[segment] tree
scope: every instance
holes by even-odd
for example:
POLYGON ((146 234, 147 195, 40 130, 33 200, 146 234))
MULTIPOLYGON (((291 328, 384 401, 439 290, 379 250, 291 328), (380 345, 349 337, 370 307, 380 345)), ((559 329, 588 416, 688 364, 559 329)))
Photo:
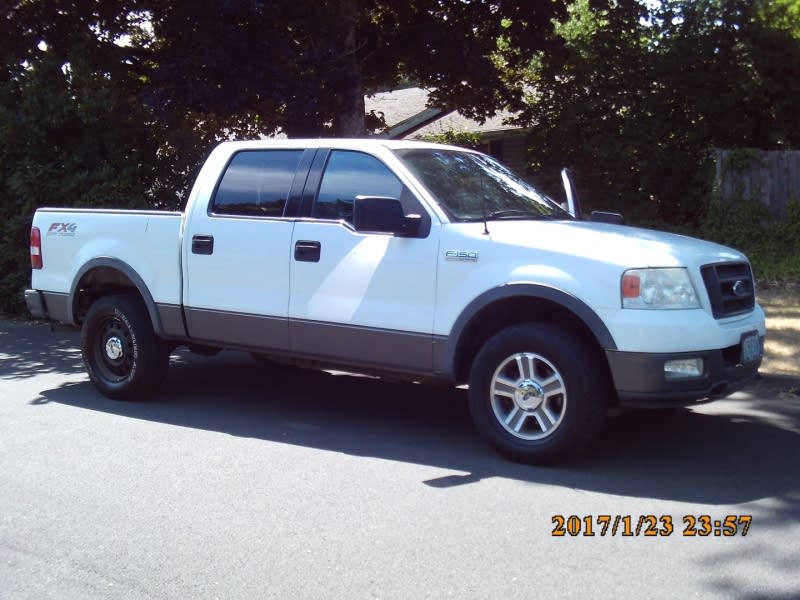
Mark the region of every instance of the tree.
POLYGON ((578 173, 583 195, 595 205, 622 210, 635 220, 661 220, 677 225, 696 224, 703 214, 710 191, 709 152, 715 146, 785 147, 799 142, 800 122, 791 105, 800 77, 800 46, 788 27, 776 25, 774 5, 746 0, 672 0, 646 5, 629 0, 603 3, 578 0, 571 6, 569 16, 556 27, 565 44, 564 54, 540 54, 527 70, 533 90, 518 122, 533 127, 531 146, 535 163, 550 170, 567 163, 578 173))
POLYGON ((546 47, 552 17, 564 13, 561 1, 531 5, 523 0, 413 0, 403 3, 374 0, 240 0, 185 2, 178 0, 21 0, 0 5, 0 21, 8 27, 0 54, 0 216, 3 220, 0 286, 0 312, 19 310, 27 273, 27 240, 30 215, 40 205, 179 208, 203 156, 221 139, 284 132, 296 136, 364 134, 364 93, 409 79, 437 88, 436 102, 481 117, 520 97, 518 89, 505 90, 497 73, 500 36, 507 47, 546 47))
POLYGON ((572 166, 584 200, 608 209, 625 209, 628 216, 644 191, 643 173, 632 168, 651 143, 650 132, 653 122, 660 118, 649 109, 650 98, 661 84, 653 72, 653 64, 648 62, 646 8, 636 2, 618 2, 603 8, 594 7, 588 0, 578 0, 570 8, 567 18, 557 25, 557 33, 564 41, 564 52, 557 54, 538 54, 522 74, 513 74, 528 85, 527 105, 517 119, 517 123, 531 128, 531 156, 534 166, 549 177, 543 183, 554 192, 561 182, 556 179, 560 167, 572 166))
POLYGON ((222 3, 185 4, 171 0, 155 0, 149 6, 154 29, 155 46, 151 59, 154 106, 173 110, 179 105, 201 114, 234 114, 258 123, 263 134, 282 130, 292 136, 365 135, 363 95, 379 88, 390 87, 405 78, 435 89, 431 101, 482 118, 514 101, 514 95, 503 86, 497 67, 497 43, 501 36, 526 49, 543 49, 551 43, 552 19, 564 13, 562 2, 532 4, 521 0, 412 0, 404 3, 375 0, 232 0, 222 3))
POLYGON ((370 75, 366 80, 373 84, 392 74, 412 80, 432 90, 431 102, 440 107, 459 111, 469 117, 479 119, 494 115, 499 108, 514 109, 522 106, 522 88, 503 76, 527 62, 533 52, 555 52, 561 43, 554 35, 553 20, 565 16, 567 3, 562 1, 534 2, 523 0, 413 0, 406 2, 378 2, 374 10, 373 29, 367 37, 378 39, 363 62, 370 75))
POLYGON ((22 291, 29 277, 28 234, 32 212, 40 206, 146 206, 151 198, 148 183, 153 177, 157 142, 146 125, 147 117, 136 97, 138 82, 129 75, 126 63, 127 50, 112 41, 126 26, 117 14, 119 2, 23 2, 1 8, 0 20, 9 26, 0 69, 0 312, 15 312, 22 307, 22 291))

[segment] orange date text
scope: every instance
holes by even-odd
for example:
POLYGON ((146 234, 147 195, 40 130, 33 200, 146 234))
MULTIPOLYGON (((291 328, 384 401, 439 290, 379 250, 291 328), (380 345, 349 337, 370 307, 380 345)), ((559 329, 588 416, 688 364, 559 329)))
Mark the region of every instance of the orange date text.
POLYGON ((715 518, 709 515, 683 515, 677 518, 670 515, 619 515, 604 514, 592 515, 558 515, 551 516, 552 529, 550 534, 554 537, 583 537, 606 536, 637 537, 668 537, 674 533, 686 537, 731 537, 739 535, 743 537, 748 534, 752 520, 752 515, 727 515, 715 518))

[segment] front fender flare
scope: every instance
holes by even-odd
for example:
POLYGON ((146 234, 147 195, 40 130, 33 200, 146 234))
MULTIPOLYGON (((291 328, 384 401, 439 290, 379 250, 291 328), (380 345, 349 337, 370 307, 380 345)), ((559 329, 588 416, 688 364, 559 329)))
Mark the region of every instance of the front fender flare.
POLYGON ((572 295, 556 288, 540 284, 539 283, 511 283, 491 289, 483 293, 470 302, 459 315, 455 322, 440 354, 441 371, 451 378, 455 379, 458 353, 464 331, 476 315, 484 308, 500 300, 523 297, 547 300, 563 307, 576 315, 592 333, 601 347, 605 349, 616 350, 617 346, 609 330, 597 313, 584 302, 572 295))

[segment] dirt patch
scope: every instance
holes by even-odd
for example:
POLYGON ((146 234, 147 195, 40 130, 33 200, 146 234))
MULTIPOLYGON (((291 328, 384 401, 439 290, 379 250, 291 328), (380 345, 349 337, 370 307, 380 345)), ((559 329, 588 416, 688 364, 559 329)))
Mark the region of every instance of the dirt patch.
POLYGON ((761 369, 762 373, 768 374, 800 377, 800 284, 787 284, 786 285, 759 290, 756 298, 766 312, 767 332, 764 360, 761 369))

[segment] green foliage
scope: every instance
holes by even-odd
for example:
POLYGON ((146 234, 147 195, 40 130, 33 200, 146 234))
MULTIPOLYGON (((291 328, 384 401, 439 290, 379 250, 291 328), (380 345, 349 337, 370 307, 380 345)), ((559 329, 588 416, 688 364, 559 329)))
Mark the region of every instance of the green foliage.
POLYGON ((758 149, 752 148, 737 148, 732 150, 723 168, 727 169, 731 169, 735 171, 744 171, 750 169, 756 161, 762 161, 761 153, 758 149))
POLYGON ((772 29, 788 33, 794 37, 800 39, 800 1, 796 0, 773 0, 769 1, 763 1, 758 3, 758 12, 760 20, 770 24, 772 29))
POLYGON ((419 139, 429 142, 452 145, 472 149, 478 149, 480 145, 481 141, 480 135, 474 132, 463 131, 452 129, 445 129, 436 133, 432 133, 419 137, 419 139))
POLYGON ((121 88, 78 63, 65 67, 51 55, 46 54, 34 65, 30 65, 12 81, 0 86, 4 100, 0 113, 0 251, 0 313, 12 313, 21 309, 22 291, 29 278, 28 237, 31 217, 36 208, 43 206, 79 206, 146 207, 149 191, 146 183, 154 171, 155 144, 142 124, 144 118, 137 104, 121 88))
POLYGON ((788 204, 788 217, 784 220, 778 220, 773 217, 766 206, 757 200, 745 199, 733 202, 722 202, 717 198, 708 203, 705 215, 696 233, 701 237, 736 248, 745 253, 751 260, 756 278, 762 283, 778 281, 800 281, 800 202, 795 201, 788 204))
MULTIPOLYGON (((736 246, 751 245, 761 273, 774 273, 781 264, 796 274, 790 255, 769 263, 764 238, 739 226, 731 232, 705 200, 710 196, 711 147, 800 148, 800 33, 798 0, 557 0, 553 2, 430 0, 358 0, 189 3, 172 0, 30 0, 0 5, 0 21, 5 25, 0 71, 0 313, 21 310, 21 291, 28 279, 28 227, 33 210, 43 205, 177 208, 182 205, 201 161, 218 141, 232 137, 255 137, 281 130, 291 135, 362 134, 364 93, 410 81, 433 89, 432 102, 480 120, 503 108, 519 111, 518 124, 531 128, 532 166, 556 175, 561 166, 571 166, 585 206, 623 211, 628 222, 662 223, 675 230, 703 230, 736 246)), ((769 231, 788 248, 798 221, 795 208, 788 226, 769 231)), ((444 132, 436 140, 473 147, 477 140, 464 132, 444 132)))
POLYGON ((409 80, 436 89, 434 102, 482 118, 519 96, 517 89, 503 87, 495 50, 501 32, 510 49, 508 64, 517 64, 528 52, 548 47, 552 31, 551 18, 564 15, 562 2, 531 5, 525 0, 462 2, 419 0, 398 3, 381 0, 277 0, 270 2, 185 3, 174 0, 30 0, 0 4, 0 20, 5 26, 0 65, 0 313, 21 311, 21 292, 28 280, 28 232, 32 213, 39 206, 76 206, 180 208, 203 158, 219 140, 235 137, 255 137, 280 131, 295 136, 364 134, 363 93, 409 80))
POLYGON ((531 3, 525 0, 482 1, 420 0, 401 2, 382 0, 274 0, 270 2, 223 2, 206 11, 195 4, 170 0, 144 0, 152 19, 155 40, 143 61, 152 84, 148 94, 155 110, 171 112, 181 108, 220 119, 233 114, 244 120, 259 115, 263 134, 280 130, 291 137, 365 135, 363 95, 408 80, 432 89, 431 101, 438 106, 456 109, 480 119, 519 98, 517 90, 503 85, 495 54, 500 36, 514 49, 506 58, 514 64, 533 49, 549 48, 552 42, 552 18, 563 15, 563 2, 531 3))
POLYGON ((705 200, 711 193, 711 147, 787 148, 800 146, 800 114, 794 106, 800 93, 800 42, 787 27, 796 2, 770 3, 765 0, 675 0, 653 3, 575 0, 556 28, 564 43, 564 52, 536 55, 523 70, 506 74, 524 80, 528 85, 528 105, 516 122, 531 128, 530 148, 534 167, 554 173, 563 165, 572 167, 582 199, 591 207, 616 209, 631 217, 628 221, 659 220, 671 226, 696 226, 704 214, 705 200))

